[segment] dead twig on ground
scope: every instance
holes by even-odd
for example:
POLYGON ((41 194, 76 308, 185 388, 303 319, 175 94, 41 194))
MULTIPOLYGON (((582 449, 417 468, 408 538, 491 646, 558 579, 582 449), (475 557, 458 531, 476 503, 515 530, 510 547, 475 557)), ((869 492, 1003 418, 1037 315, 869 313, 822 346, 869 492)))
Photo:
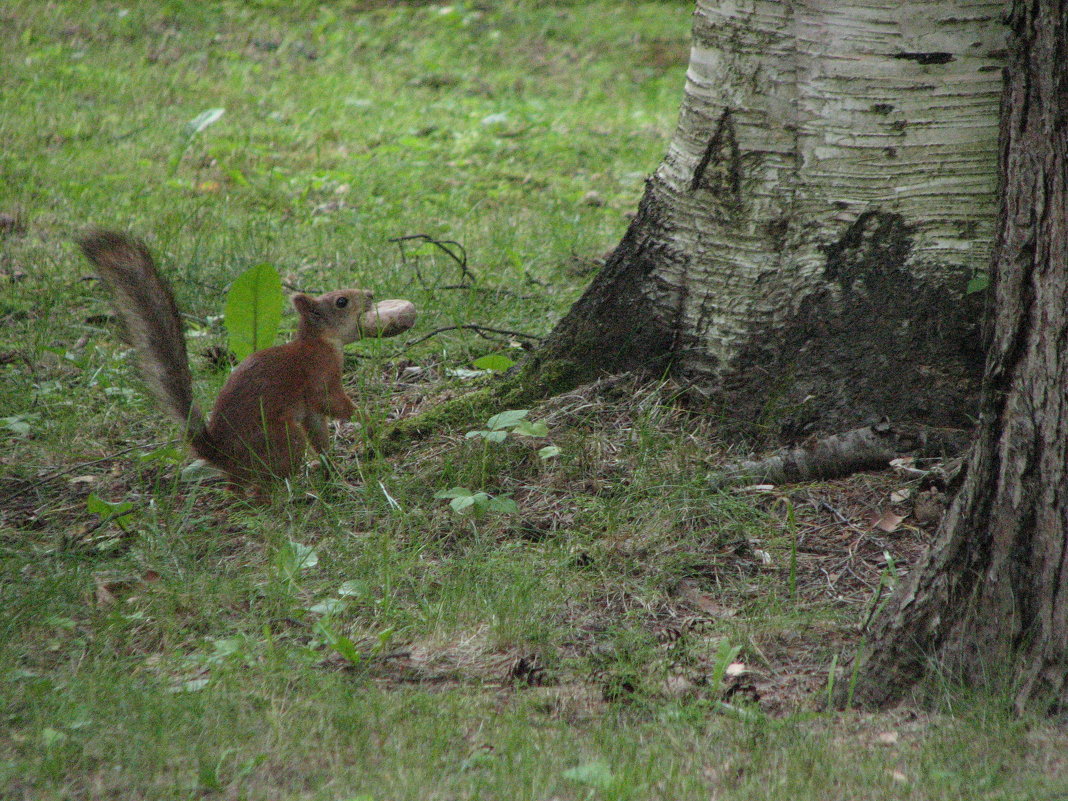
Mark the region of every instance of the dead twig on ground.
POLYGON ((504 329, 500 329, 473 324, 462 324, 458 325, 447 326, 436 329, 419 338, 406 342, 404 347, 409 348, 442 333, 455 330, 472 330, 481 337, 488 340, 496 342, 501 340, 488 335, 487 332, 515 338, 523 339, 533 342, 540 342, 540 338, 526 333, 504 329))

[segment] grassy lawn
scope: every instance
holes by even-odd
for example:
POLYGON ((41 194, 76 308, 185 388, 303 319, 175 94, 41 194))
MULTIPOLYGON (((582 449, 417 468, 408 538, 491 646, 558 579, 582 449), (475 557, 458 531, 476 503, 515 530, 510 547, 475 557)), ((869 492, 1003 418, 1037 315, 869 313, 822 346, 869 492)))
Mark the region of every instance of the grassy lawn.
POLYGON ((802 487, 717 492, 703 478, 731 452, 716 436, 716 421, 680 404, 672 382, 609 381, 549 401, 529 416, 548 425, 548 436, 491 442, 448 429, 399 453, 379 448, 385 427, 488 379, 471 373, 472 360, 495 353, 513 356, 550 330, 621 235, 672 134, 688 58, 688 2, 523 2, 396 6, 378 2, 7 2, 0 9, 0 672, 0 797, 7 799, 763 799, 1068 799, 1068 735, 1055 721, 1010 718, 1005 700, 934 687, 934 704, 879 714, 822 711, 832 665, 849 660, 885 583, 922 548, 932 530, 909 521, 892 533, 870 525, 905 483, 888 474, 802 487), (241 270, 268 261, 291 288, 315 292, 351 285, 416 302, 422 317, 408 334, 349 347, 344 380, 359 413, 337 432, 333 475, 309 467, 265 505, 248 504, 192 472, 175 430, 145 397, 106 301, 72 239, 91 224, 128 229, 145 238, 172 280, 186 319, 197 390, 207 402, 225 379, 222 297, 241 270), (438 493, 457 486, 516 502, 516 513, 457 514, 438 493), (462 245, 467 265, 420 240, 390 241, 419 234, 462 245), (187 123, 211 108, 225 112, 196 133, 187 123))

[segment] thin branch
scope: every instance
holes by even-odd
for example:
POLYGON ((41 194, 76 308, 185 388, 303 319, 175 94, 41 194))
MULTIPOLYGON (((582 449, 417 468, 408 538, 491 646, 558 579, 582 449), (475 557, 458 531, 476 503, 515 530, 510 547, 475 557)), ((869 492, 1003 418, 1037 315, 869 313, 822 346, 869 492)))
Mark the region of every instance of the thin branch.
POLYGON ((462 244, 453 240, 439 240, 425 234, 414 234, 390 239, 388 241, 397 243, 401 252, 402 260, 407 261, 403 243, 409 241, 418 241, 432 244, 447 254, 459 267, 461 271, 461 280, 468 279, 473 283, 477 280, 475 274, 469 269, 466 250, 462 244), (450 245, 458 249, 458 254, 450 245))
POLYGON ((134 445, 95 460, 79 463, 65 469, 55 472, 0 498, 0 507, 17 497, 65 475, 93 465, 112 460, 117 457, 138 449, 155 449, 178 442, 179 440, 175 439, 158 443, 134 445))
POLYGON ((502 287, 496 286, 477 286, 470 284, 455 284, 436 287, 440 290, 464 290, 489 294, 497 294, 522 300, 533 300, 538 299, 538 295, 528 295, 520 294, 502 287))
POLYGON ((488 336, 485 332, 493 333, 528 340, 535 342, 540 342, 541 338, 526 333, 471 324, 463 324, 438 328, 419 338, 405 343, 405 348, 411 347, 444 332, 455 330, 471 330, 486 340, 497 341, 492 337, 488 336))

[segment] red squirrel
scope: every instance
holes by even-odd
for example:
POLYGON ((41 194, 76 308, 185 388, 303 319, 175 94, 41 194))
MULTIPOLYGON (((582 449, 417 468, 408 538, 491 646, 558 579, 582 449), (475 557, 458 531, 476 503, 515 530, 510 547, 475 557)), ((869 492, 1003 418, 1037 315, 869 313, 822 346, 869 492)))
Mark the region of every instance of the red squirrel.
POLYGON ((233 485, 251 485, 259 490, 272 479, 288 477, 303 461, 306 440, 319 453, 329 446, 328 418, 348 419, 356 411, 341 385, 342 347, 365 336, 389 336, 409 328, 415 321, 415 307, 407 301, 385 301, 374 305, 370 291, 344 288, 314 297, 298 293, 291 298, 300 318, 296 336, 291 342, 254 352, 234 369, 216 399, 209 421, 193 401, 192 379, 180 317, 171 287, 158 271, 145 244, 118 232, 95 231, 79 239, 80 246, 114 296, 115 306, 137 355, 144 381, 165 411, 182 426, 195 454, 226 474, 233 485))

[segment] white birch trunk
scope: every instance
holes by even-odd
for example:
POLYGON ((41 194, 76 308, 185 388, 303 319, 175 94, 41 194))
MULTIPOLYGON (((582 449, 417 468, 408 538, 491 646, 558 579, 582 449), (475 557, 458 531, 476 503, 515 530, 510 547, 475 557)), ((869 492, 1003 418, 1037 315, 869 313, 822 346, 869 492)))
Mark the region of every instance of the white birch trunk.
POLYGON ((1001 2, 953 0, 926 2, 799 0, 783 2, 699 0, 694 19, 694 40, 678 127, 666 157, 650 181, 638 217, 608 265, 550 339, 549 354, 617 369, 635 366, 658 350, 672 351, 675 363, 748 417, 781 413, 797 428, 817 419, 838 424, 883 415, 962 423, 971 409, 982 366, 977 326, 982 295, 965 296, 968 280, 989 265, 994 226, 998 118, 1005 36, 1001 2), (900 396, 882 403, 886 385, 900 396))

